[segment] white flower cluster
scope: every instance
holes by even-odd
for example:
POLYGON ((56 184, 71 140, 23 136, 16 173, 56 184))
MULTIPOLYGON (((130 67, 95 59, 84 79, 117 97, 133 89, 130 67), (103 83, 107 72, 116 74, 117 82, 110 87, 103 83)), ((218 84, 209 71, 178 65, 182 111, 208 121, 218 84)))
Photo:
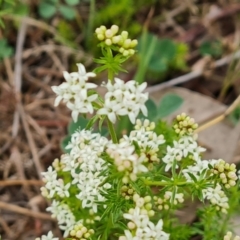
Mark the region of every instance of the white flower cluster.
MULTIPOLYGON (((37 238, 34 240, 59 240, 59 238, 55 238, 53 235, 52 231, 49 231, 47 235, 42 235, 41 238, 37 238)), ((1 236, 0 239, 1 240, 1 236)))
POLYGON ((136 142, 140 148, 141 152, 148 156, 152 162, 159 162, 159 158, 158 158, 157 154, 159 150, 159 146, 163 144, 165 140, 163 135, 158 135, 153 131, 155 128, 155 123, 151 122, 147 119, 142 122, 141 120, 137 119, 135 128, 136 130, 131 131, 129 136, 124 135, 122 140, 119 141, 126 141, 132 144, 136 142))
POLYGON ((213 167, 217 160, 205 160, 197 159, 194 163, 194 164, 189 166, 182 171, 185 178, 186 178, 187 182, 193 182, 193 180, 190 176, 189 173, 194 175, 194 176, 198 181, 200 178, 200 177, 204 178, 208 173, 209 175, 209 171, 205 171, 205 170, 210 170, 209 167, 209 165, 213 167), (202 177, 202 175, 204 171, 206 172, 205 173, 202 177))
POLYGON ((68 182, 65 186, 64 183, 64 181, 60 178, 58 178, 57 173, 58 172, 51 167, 53 166, 49 166, 47 172, 42 172, 43 178, 44 183, 45 181, 45 186, 41 188, 42 195, 47 198, 53 198, 55 194, 62 198, 71 196, 70 195, 68 190, 71 184, 69 183, 68 182))
POLYGON ((108 142, 106 138, 97 133, 92 133, 91 131, 84 130, 76 132, 72 135, 71 142, 67 147, 71 149, 70 154, 71 158, 69 160, 64 160, 63 163, 65 166, 62 171, 71 171, 71 175, 73 179, 71 184, 76 184, 80 192, 75 196, 82 201, 82 207, 91 209, 95 212, 97 212, 97 202, 101 202, 105 200, 103 196, 101 195, 101 191, 105 191, 111 187, 110 183, 106 183, 100 187, 101 183, 105 181, 107 174, 103 176, 101 173, 107 170, 108 166, 104 160, 100 156, 103 152, 108 142))
POLYGON ((227 213, 227 209, 229 208, 228 199, 228 197, 227 197, 219 184, 216 184, 218 185, 214 188, 210 187, 206 189, 203 190, 203 194, 204 198, 208 199, 209 200, 211 204, 216 206, 219 211, 220 209, 223 213, 227 213))
MULTIPOLYGON (((196 161, 200 159, 201 153, 205 151, 205 149, 199 146, 193 136, 184 136, 180 138, 179 141, 174 141, 173 144, 174 145, 173 147, 169 146, 167 146, 167 153, 162 159, 164 163, 166 163, 165 171, 167 172, 173 165, 174 163, 174 161, 180 162, 183 158, 188 156, 190 154, 192 158, 192 159, 196 161)), ((178 164, 176 164, 176 168, 178 168, 178 164)))
MULTIPOLYGON (((127 225, 129 230, 125 230, 124 233, 125 235, 119 237, 119 240, 145 240, 149 239, 160 240, 168 240, 169 238, 169 234, 168 234, 163 231, 162 232, 163 223, 162 219, 159 220, 156 225, 152 222, 150 221, 149 217, 149 212, 153 210, 148 211, 147 209, 151 208, 151 203, 150 205, 151 197, 149 197, 141 198, 139 195, 135 194, 133 199, 134 199, 136 205, 135 209, 131 208, 128 213, 123 214, 123 217, 128 220, 130 220, 127 225)), ((155 215, 153 214, 155 213, 151 214, 150 215, 155 215)))
POLYGON ((88 113, 93 114, 94 110, 94 101, 99 106, 100 106, 97 112, 98 115, 103 115, 107 116, 112 123, 115 123, 117 119, 117 116, 123 116, 128 115, 132 123, 135 123, 136 118, 141 111, 147 117, 147 110, 145 103, 148 99, 148 93, 143 92, 147 85, 145 82, 139 85, 135 80, 131 80, 126 83, 121 79, 115 78, 115 82, 113 83, 109 80, 105 86, 108 91, 105 95, 105 99, 104 103, 98 101, 99 96, 95 91, 94 94, 92 89, 97 88, 97 84, 89 83, 87 81, 89 77, 94 77, 95 73, 90 72, 86 73, 85 67, 81 64, 77 64, 78 68, 78 72, 69 73, 64 70, 63 74, 66 81, 59 86, 53 86, 52 89, 57 95, 55 102, 56 107, 60 102, 62 100, 72 112, 72 119, 76 122, 79 114, 81 113, 85 114, 88 113))
POLYGON ((94 77, 97 75, 91 72, 87 74, 85 68, 82 64, 77 64, 78 68, 78 72, 69 73, 64 70, 63 74, 66 81, 59 86, 52 86, 52 90, 58 95, 55 101, 55 106, 58 106, 61 100, 62 100, 72 112, 72 118, 76 123, 79 113, 93 113, 94 109, 93 108, 92 102, 96 100, 98 96, 97 94, 90 94, 88 90, 92 89, 97 87, 97 85, 92 83, 87 83, 88 77, 94 77))
POLYGON ((105 86, 108 91, 105 95, 105 99, 103 108, 99 109, 97 113, 100 115, 107 115, 109 119, 112 123, 115 123, 118 115, 123 116, 128 115, 131 122, 135 123, 136 118, 141 111, 147 117, 147 109, 145 103, 148 99, 148 93, 143 93, 147 85, 145 82, 140 85, 134 80, 129 81, 125 83, 123 80, 116 78, 113 84, 110 80, 105 86))
POLYGON ((50 207, 49 206, 46 210, 52 213, 52 217, 55 218, 57 218, 58 224, 60 229, 64 231, 64 237, 68 236, 68 235, 70 231, 76 223, 76 222, 75 218, 68 205, 55 200, 54 199, 50 207))

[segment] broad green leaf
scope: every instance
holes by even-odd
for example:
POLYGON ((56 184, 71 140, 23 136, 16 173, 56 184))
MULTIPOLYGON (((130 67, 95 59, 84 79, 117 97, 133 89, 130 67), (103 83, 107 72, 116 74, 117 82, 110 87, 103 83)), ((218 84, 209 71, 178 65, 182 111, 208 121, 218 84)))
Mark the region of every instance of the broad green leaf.
POLYGON ((6 39, 1 39, 0 42, 0 60, 12 56, 13 52, 13 48, 9 46, 6 39))
POLYGON ((75 18, 76 14, 75 9, 72 7, 71 7, 64 5, 60 5, 59 7, 59 11, 65 19, 69 20, 73 20, 75 18))
POLYGON ((57 10, 56 6, 49 3, 43 2, 41 2, 39 6, 39 13, 41 16, 42 17, 46 19, 53 17, 54 15, 57 11, 57 10))
POLYGON ((83 129, 87 126, 88 122, 88 120, 82 117, 79 117, 77 121, 77 122, 72 121, 69 125, 68 128, 68 130, 69 134, 73 134, 74 132, 80 128, 83 129))
POLYGON ((221 56, 223 51, 222 44, 220 41, 214 40, 216 41, 209 41, 203 42, 200 46, 199 50, 201 55, 206 56, 204 55, 209 55, 214 57, 218 57, 221 56))
POLYGON ((148 110, 148 114, 147 117, 145 116, 141 113, 139 114, 137 118, 140 119, 148 118, 150 121, 154 121, 157 116, 157 107, 155 103, 152 99, 148 99, 145 104, 145 106, 146 106, 148 110))
POLYGON ((72 6, 76 5, 80 3, 80 0, 65 0, 65 1, 68 5, 72 6))
POLYGON ((183 101, 183 99, 179 96, 175 94, 166 94, 161 100, 157 109, 158 114, 158 118, 162 118, 167 116, 174 112, 175 111, 182 105, 183 101))

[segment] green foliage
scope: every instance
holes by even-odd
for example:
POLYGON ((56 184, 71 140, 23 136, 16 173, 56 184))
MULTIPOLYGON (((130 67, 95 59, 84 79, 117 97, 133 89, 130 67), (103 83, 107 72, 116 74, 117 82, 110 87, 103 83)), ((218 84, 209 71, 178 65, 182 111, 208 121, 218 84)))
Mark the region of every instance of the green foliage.
POLYGON ((220 57, 222 55, 223 51, 222 43, 220 41, 216 40, 214 41, 209 41, 203 42, 200 46, 199 50, 201 55, 204 56, 209 55, 213 57, 220 57))
POLYGON ((165 73, 171 69, 169 68, 180 69, 186 69, 186 64, 185 57, 188 52, 188 48, 185 44, 181 43, 177 43, 169 39, 159 39, 154 35, 145 31, 139 40, 138 48, 139 60, 140 61, 138 69, 135 78, 138 82, 142 82, 147 72, 151 72, 159 75, 160 74, 165 73))
POLYGON ((40 2, 38 10, 41 17, 48 19, 52 17, 57 13, 60 13, 63 17, 64 19, 69 20, 73 20, 76 16, 76 12, 74 8, 75 5, 79 4, 80 0, 65 0, 65 3, 67 4, 62 4, 60 0, 44 0, 40 2))
MULTIPOLYGON (((146 106, 148 110, 148 119, 155 122, 158 121, 158 120, 168 116, 178 109, 182 104, 183 103, 183 99, 179 96, 175 94, 165 94, 167 95, 163 96, 158 105, 158 107, 152 99, 150 99, 146 102, 146 106)), ((142 114, 138 117, 140 118, 142 117, 143 119, 143 115, 142 114)))
POLYGON ((228 117, 229 120, 235 125, 237 125, 239 123, 240 117, 240 106, 238 106, 238 107, 234 109, 234 110, 228 117))
POLYGON ((9 46, 6 39, 1 39, 0 42, 0 60, 3 60, 5 58, 11 57, 13 53, 13 48, 9 46))
POLYGON ((174 112, 175 111, 182 105, 183 101, 183 99, 179 96, 175 94, 166 94, 161 100, 157 110, 158 114, 158 118, 162 118, 167 116, 174 112))

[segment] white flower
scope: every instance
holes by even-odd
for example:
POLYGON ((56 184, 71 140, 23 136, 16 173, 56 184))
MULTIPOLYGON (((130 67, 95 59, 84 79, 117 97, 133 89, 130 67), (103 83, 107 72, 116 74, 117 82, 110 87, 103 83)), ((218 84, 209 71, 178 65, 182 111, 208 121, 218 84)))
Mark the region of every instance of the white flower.
POLYGON ((59 240, 59 238, 56 238, 54 237, 52 232, 50 230, 47 235, 42 235, 41 238, 37 238, 34 240, 59 240))
POLYGON ((124 215, 122 216, 126 219, 130 220, 134 223, 135 223, 137 227, 142 227, 140 226, 145 225, 146 227, 148 220, 149 222, 149 220, 148 216, 140 213, 141 211, 139 207, 135 207, 135 209, 131 209, 130 208, 129 213, 122 214, 124 215), (143 221, 144 219, 144 223, 143 221))

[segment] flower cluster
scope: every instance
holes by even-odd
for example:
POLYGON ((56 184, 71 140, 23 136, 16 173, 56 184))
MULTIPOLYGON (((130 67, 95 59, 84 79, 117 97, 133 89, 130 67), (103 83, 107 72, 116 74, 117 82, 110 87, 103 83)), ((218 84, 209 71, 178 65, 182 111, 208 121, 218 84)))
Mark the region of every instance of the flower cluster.
POLYGON ((52 86, 52 90, 58 95, 55 101, 55 106, 58 106, 61 100, 63 101, 72 112, 72 117, 75 122, 77 121, 77 118, 80 113, 93 113, 94 109, 92 103, 97 99, 98 95, 96 94, 92 94, 89 90, 97 87, 97 85, 92 83, 88 83, 87 81, 89 77, 96 77, 95 73, 90 72, 86 73, 85 67, 81 64, 77 64, 78 72, 69 73, 65 71, 63 73, 66 82, 65 82, 58 86, 52 86))
POLYGON ((223 213, 227 213, 227 209, 229 208, 228 199, 228 198, 224 192, 219 184, 217 184, 217 186, 215 188, 209 187, 208 188, 203 190, 203 195, 205 199, 209 200, 212 205, 216 206, 217 210, 221 210, 223 213))
POLYGON ((192 135, 193 131, 197 129, 198 125, 194 120, 195 119, 191 118, 184 113, 183 113, 179 115, 178 114, 176 118, 176 122, 173 127, 176 133, 182 136, 185 135, 192 135))
POLYGON ((175 161, 176 163, 176 168, 178 168, 178 163, 179 163, 185 158, 190 155, 190 156, 194 161, 198 162, 199 158, 200 160, 201 153, 205 151, 205 149, 199 146, 198 145, 196 141, 194 136, 183 136, 177 141, 173 141, 173 147, 169 146, 167 146, 167 154, 163 157, 162 161, 166 164, 165 171, 168 171, 173 165, 175 161))
POLYGON ((64 231, 64 237, 68 236, 69 233, 76 223, 76 219, 68 205, 64 203, 62 203, 54 199, 50 207, 49 206, 46 210, 52 213, 52 217, 55 218, 57 218, 58 224, 60 229, 64 231))
POLYGON ((143 121, 137 119, 135 127, 135 130, 131 131, 129 136, 124 135, 122 139, 119 141, 126 141, 132 144, 135 142, 136 143, 137 143, 141 151, 141 153, 143 153, 148 157, 149 161, 149 163, 152 162, 159 162, 159 159, 157 154, 159 150, 159 146, 166 142, 163 135, 158 135, 154 132, 155 126, 155 122, 150 122, 147 118, 143 121))
POLYGON ((171 199, 174 205, 176 205, 184 202, 183 193, 175 193, 173 196, 173 192, 169 191, 166 191, 163 197, 163 198, 155 196, 153 197, 155 204, 159 210, 166 209, 164 210, 168 210, 170 208, 171 204, 171 199))
POLYGON ((125 230, 124 233, 125 235, 119 237, 119 240, 142 239, 168 240, 170 235, 161 230, 163 226, 163 222, 161 219, 157 222, 156 226, 153 222, 150 221, 149 217, 153 216, 155 212, 151 209, 152 207, 151 200, 152 200, 150 196, 146 196, 145 198, 141 198, 138 194, 135 194, 133 198, 133 199, 135 203, 135 208, 131 208, 128 213, 123 214, 123 217, 129 221, 127 225, 129 230, 125 230))
POLYGON ((72 240, 83 240, 90 239, 91 235, 94 234, 94 230, 92 229, 88 229, 81 223, 79 223, 75 225, 72 230, 71 230, 69 235, 70 235, 72 240))
POLYGON ((76 122, 79 114, 93 113, 96 107, 96 109, 100 119, 102 115, 106 115, 112 123, 116 122, 118 116, 128 116, 133 124, 135 122, 136 118, 141 111, 147 117, 147 110, 145 103, 148 99, 148 93, 143 92, 146 88, 147 84, 143 83, 139 85, 136 81, 132 80, 125 83, 122 79, 115 78, 114 83, 109 80, 107 84, 103 84, 107 89, 107 93, 105 94, 104 101, 100 100, 101 97, 93 90, 97 85, 93 83, 88 83, 87 81, 89 77, 94 77, 96 73, 86 73, 85 67, 81 64, 77 64, 78 68, 78 72, 69 73, 65 71, 63 74, 66 81, 59 86, 53 86, 52 89, 57 95, 55 102, 55 107, 60 103, 61 99, 72 112, 72 119, 76 122))
POLYGON ((145 103, 148 99, 148 93, 143 93, 147 85, 145 82, 139 85, 136 81, 132 80, 125 83, 122 79, 115 78, 113 84, 110 80, 105 86, 108 91, 105 96, 103 108, 99 109, 97 113, 100 115, 107 115, 109 119, 112 123, 115 123, 118 115, 123 116, 128 115, 132 123, 135 123, 137 115, 141 112, 147 117, 147 109, 145 103))
POLYGON ((223 240, 240 240, 240 236, 235 236, 234 238, 232 232, 228 231, 230 232, 226 232, 228 233, 224 236, 223 240))
POLYGON ((214 169, 213 167, 212 172, 220 177, 221 181, 224 185, 227 188, 231 188, 229 187, 234 186, 236 185, 236 181, 238 178, 236 174, 236 165, 234 164, 230 164, 225 162, 224 160, 220 159, 214 164, 214 169))
POLYGON ((118 31, 119 31, 119 27, 115 25, 112 25, 110 29, 108 29, 104 26, 101 26, 95 30, 98 40, 102 41, 108 46, 112 46, 112 45, 116 46, 119 52, 123 54, 125 57, 133 55, 135 52, 134 48, 135 48, 138 43, 139 42, 135 39, 132 39, 134 40, 128 38, 128 32, 126 31, 122 31, 120 35, 117 35, 118 31))

